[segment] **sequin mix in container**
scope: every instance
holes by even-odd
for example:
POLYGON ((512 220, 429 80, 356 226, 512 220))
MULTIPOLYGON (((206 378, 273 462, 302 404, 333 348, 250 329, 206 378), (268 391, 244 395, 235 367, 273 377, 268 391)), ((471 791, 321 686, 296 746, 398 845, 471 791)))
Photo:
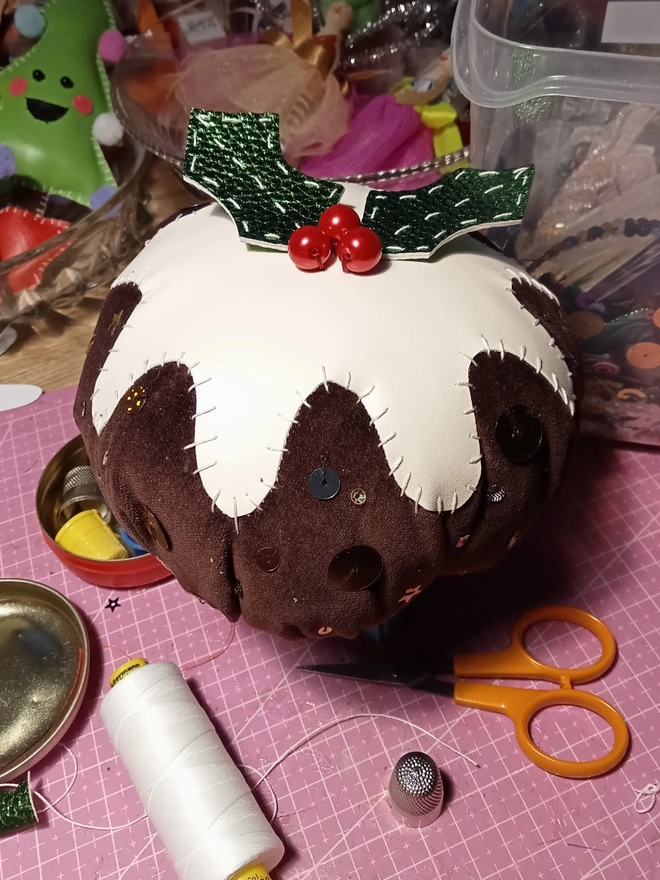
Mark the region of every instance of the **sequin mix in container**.
POLYGON ((570 5, 560 0, 494 9, 475 0, 459 0, 452 41, 454 72, 459 87, 471 101, 471 158, 477 167, 492 169, 533 162, 537 171, 521 232, 494 236, 496 241, 558 295, 568 314, 584 356, 586 382, 581 424, 584 431, 630 442, 660 444, 660 184, 660 36, 649 27, 642 35, 639 18, 632 14, 615 21, 615 4, 592 4, 584 0, 570 5), (498 56, 497 77, 493 76, 488 61, 498 56))

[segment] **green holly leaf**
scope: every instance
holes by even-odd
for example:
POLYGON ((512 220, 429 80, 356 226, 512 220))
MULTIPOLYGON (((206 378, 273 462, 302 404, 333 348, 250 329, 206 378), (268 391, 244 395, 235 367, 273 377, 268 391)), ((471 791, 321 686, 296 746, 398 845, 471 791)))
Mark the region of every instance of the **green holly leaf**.
POLYGON ((439 181, 411 192, 381 192, 373 190, 368 194, 362 223, 376 232, 381 240, 384 256, 393 259, 425 259, 430 257, 441 245, 458 236, 481 229, 515 224, 521 221, 524 214, 534 174, 534 165, 516 169, 499 171, 481 171, 473 169, 462 169, 445 176, 439 181))
POLYGON ((7 791, 0 791, 0 835, 20 830, 37 824, 38 820, 27 781, 23 781, 14 789, 7 791))
POLYGON ((115 26, 108 0, 50 0, 42 9, 46 22, 45 33, 31 49, 0 71, 0 144, 11 151, 15 164, 16 174, 24 184, 89 205, 92 194, 101 188, 115 185, 115 180, 93 133, 93 124, 99 114, 112 112, 109 83, 103 63, 98 54, 98 43, 103 32, 115 26))
POLYGON ((343 192, 341 185, 308 177, 287 164, 281 152, 278 114, 228 113, 193 109, 190 116, 184 165, 184 178, 220 202, 233 219, 242 241, 274 249, 286 250, 290 236, 299 227, 307 224, 316 225, 322 212, 339 201, 343 192))

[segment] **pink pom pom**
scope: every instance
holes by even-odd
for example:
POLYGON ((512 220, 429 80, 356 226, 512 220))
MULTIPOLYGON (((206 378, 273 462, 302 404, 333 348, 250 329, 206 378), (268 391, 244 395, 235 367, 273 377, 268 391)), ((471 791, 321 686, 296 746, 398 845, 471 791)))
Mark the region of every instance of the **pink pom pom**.
POLYGON ((115 63, 120 60, 126 48, 126 41, 123 35, 117 30, 108 30, 101 35, 98 46, 98 50, 99 54, 104 61, 110 63, 115 63))

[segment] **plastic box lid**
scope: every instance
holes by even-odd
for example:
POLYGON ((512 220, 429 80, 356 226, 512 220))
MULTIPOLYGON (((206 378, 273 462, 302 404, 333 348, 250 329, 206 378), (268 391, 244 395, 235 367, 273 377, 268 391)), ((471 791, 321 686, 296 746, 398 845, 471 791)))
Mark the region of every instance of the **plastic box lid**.
POLYGON ((653 0, 546 0, 531 3, 527 0, 459 0, 452 35, 454 74, 458 87, 471 102, 484 107, 503 108, 545 96, 558 95, 570 97, 660 105, 660 2, 653 0))

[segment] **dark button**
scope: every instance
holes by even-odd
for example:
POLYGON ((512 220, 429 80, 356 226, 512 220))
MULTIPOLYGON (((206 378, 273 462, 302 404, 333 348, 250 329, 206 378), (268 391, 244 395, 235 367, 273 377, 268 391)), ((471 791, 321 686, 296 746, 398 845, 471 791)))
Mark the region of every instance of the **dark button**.
POLYGON ((539 420, 523 405, 516 405, 504 411, 498 418, 495 433, 496 442, 507 459, 512 462, 519 463, 529 460, 539 451, 543 438, 543 429, 539 420))
POLYGON ((365 545, 351 547, 341 551, 334 557, 329 566, 328 573, 329 582, 333 588, 344 591, 358 591, 368 589, 379 579, 383 570, 383 561, 379 553, 374 549, 365 545))
POLYGON ((341 486, 341 480, 338 473, 331 468, 323 467, 315 470, 311 473, 308 479, 308 488, 312 495, 321 500, 329 500, 335 497, 339 493, 341 486))
POLYGON ((259 567, 265 572, 273 572, 280 566, 280 558, 276 549, 269 547, 264 547, 257 552, 256 557, 256 561, 259 567))
POLYGON ((150 536, 155 543, 164 550, 168 550, 170 545, 167 535, 158 521, 151 511, 147 510, 145 512, 145 525, 150 536))

